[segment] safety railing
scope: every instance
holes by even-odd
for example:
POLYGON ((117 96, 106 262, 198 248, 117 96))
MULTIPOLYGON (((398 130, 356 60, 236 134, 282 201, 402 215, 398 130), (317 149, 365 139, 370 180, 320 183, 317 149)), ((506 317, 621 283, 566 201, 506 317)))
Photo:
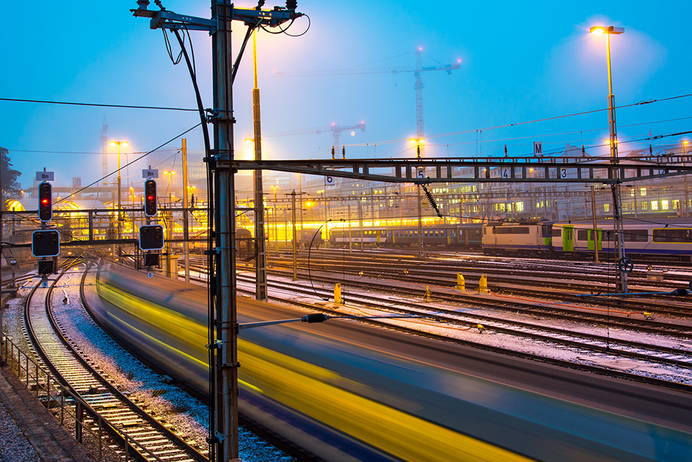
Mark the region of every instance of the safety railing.
POLYGON ((6 334, 0 332, 0 366, 8 368, 18 379, 51 413, 62 427, 74 434, 75 438, 96 461, 108 460, 137 461, 149 460, 162 461, 156 455, 136 442, 122 429, 110 424, 80 397, 64 386, 50 373, 46 370, 6 334))

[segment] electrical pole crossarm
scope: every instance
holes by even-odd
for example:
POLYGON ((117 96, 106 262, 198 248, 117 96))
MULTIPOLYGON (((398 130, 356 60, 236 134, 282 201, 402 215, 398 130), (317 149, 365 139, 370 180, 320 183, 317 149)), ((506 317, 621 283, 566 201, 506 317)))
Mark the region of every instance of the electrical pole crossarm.
POLYGON ((444 71, 451 72, 451 71, 460 69, 461 67, 460 63, 457 62, 452 64, 437 66, 424 66, 419 70, 423 72, 428 71, 444 71))
POLYGON ((290 20, 293 20, 304 15, 303 14, 295 11, 296 10, 281 8, 278 7, 271 10, 251 9, 233 8, 233 19, 236 20, 242 21, 248 26, 253 27, 260 24, 271 27, 276 27, 290 20))
POLYGON ((212 33, 218 29, 218 25, 216 20, 178 14, 171 11, 165 10, 160 11, 150 10, 143 8, 139 8, 130 10, 135 17, 146 17, 151 18, 150 25, 151 29, 163 28, 170 29, 181 29, 186 28, 190 30, 200 30, 212 33))
MULTIPOLYGON (((130 10, 134 16, 151 18, 150 25, 151 29, 163 28, 168 29, 183 29, 207 31, 213 33, 219 29, 217 20, 179 14, 166 10, 155 11, 147 9, 145 4, 139 8, 130 10)), ((271 10, 232 8, 232 20, 241 21, 252 28, 260 25, 271 27, 276 27, 288 21, 296 19, 304 15, 292 9, 276 8, 271 10)), ((232 2, 217 0, 218 4, 231 6, 232 2)))

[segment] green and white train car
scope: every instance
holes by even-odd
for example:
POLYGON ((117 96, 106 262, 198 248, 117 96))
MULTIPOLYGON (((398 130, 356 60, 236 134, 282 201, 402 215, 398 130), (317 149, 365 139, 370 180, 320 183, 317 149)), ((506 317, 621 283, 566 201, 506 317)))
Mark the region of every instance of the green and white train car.
MULTIPOLYGON (((682 261, 692 261, 692 223, 625 223, 624 228, 624 241, 626 253, 630 255, 641 255, 673 257, 682 261)), ((591 224, 554 223, 552 227, 552 250, 557 253, 577 255, 582 254, 592 254, 596 245, 603 255, 615 254, 616 240, 613 221, 597 223, 596 233, 591 224)))

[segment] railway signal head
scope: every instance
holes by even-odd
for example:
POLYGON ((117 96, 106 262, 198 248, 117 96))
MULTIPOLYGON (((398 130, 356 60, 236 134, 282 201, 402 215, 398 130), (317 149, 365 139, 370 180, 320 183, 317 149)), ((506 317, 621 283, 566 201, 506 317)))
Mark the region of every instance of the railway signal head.
POLYGON ((43 276, 56 273, 56 262, 52 259, 46 260, 38 260, 38 274, 43 276))
POLYGON ((146 267, 159 266, 160 262, 160 258, 159 254, 150 253, 146 253, 145 255, 144 253, 144 266, 146 267))
POLYGON ((50 183, 44 181, 39 184, 38 189, 39 202, 38 205, 38 214, 40 220, 45 222, 51 220, 52 216, 52 187, 50 183))
POLYGON ((144 190, 145 196, 145 202, 144 211, 146 216, 149 217, 155 216, 157 212, 157 199, 156 180, 150 179, 145 181, 145 186, 144 190))
POLYGON ((37 230, 32 232, 32 253, 34 257, 51 257, 58 256, 60 252, 60 235, 58 230, 52 229, 48 229, 46 230, 37 230))
POLYGON ((141 250, 159 250, 163 248, 164 244, 164 238, 163 227, 160 225, 144 225, 140 227, 139 246, 141 250))

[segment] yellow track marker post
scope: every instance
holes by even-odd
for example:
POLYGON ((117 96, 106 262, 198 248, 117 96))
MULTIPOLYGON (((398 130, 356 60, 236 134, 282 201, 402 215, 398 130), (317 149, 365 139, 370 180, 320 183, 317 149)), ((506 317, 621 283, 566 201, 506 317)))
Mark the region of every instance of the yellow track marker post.
POLYGON ((487 274, 481 274, 479 281, 478 288, 479 293, 483 293, 487 294, 490 293, 488 286, 487 274))
POLYGON ((457 273, 457 281, 456 288, 457 290, 465 292, 466 290, 465 283, 465 279, 462 273, 457 273))
POLYGON ((344 304, 342 293, 341 283, 336 283, 334 287, 334 303, 336 304, 340 304, 340 305, 344 304))
POLYGON ((430 302, 432 299, 431 293, 429 285, 426 285, 423 299, 426 302, 430 302))

